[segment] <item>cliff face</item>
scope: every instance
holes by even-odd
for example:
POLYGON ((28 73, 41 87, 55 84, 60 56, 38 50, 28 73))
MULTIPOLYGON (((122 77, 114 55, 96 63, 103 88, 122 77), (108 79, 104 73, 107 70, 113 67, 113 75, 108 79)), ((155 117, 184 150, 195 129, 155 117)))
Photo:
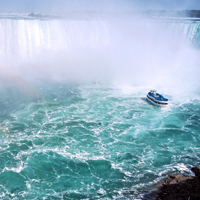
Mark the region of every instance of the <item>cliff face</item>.
POLYGON ((187 177, 181 174, 171 174, 167 175, 169 176, 162 184, 161 182, 161 187, 158 193, 156 200, 200 200, 200 167, 193 167, 191 170, 195 173, 195 177, 187 177))

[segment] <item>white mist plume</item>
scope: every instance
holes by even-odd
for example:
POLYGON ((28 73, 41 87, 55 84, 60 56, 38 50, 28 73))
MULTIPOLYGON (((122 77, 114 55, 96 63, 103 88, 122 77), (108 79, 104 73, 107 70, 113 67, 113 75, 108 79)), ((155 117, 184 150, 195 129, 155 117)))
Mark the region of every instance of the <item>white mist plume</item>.
POLYGON ((156 21, 122 15, 118 16, 111 15, 94 17, 86 20, 29 20, 1 19, 0 22, 2 29, 0 41, 1 45, 1 57, 13 72, 25 78, 32 78, 36 79, 47 78, 52 78, 57 80, 76 81, 109 81, 120 82, 123 84, 135 85, 164 86, 168 88, 174 87, 178 90, 183 87, 192 88, 199 85, 199 66, 200 62, 199 51, 191 46, 186 35, 181 32, 183 26, 189 29, 188 25, 181 22, 156 21))
POLYGON ((74 12, 90 11, 95 12, 104 11, 108 11, 108 12, 124 10, 124 11, 137 10, 177 10, 200 9, 199 0, 179 0, 173 1, 159 0, 139 0, 141 1, 135 0, 72 0, 36 0, 32 1, 24 0, 0 0, 0 12, 30 12, 55 13, 74 12))

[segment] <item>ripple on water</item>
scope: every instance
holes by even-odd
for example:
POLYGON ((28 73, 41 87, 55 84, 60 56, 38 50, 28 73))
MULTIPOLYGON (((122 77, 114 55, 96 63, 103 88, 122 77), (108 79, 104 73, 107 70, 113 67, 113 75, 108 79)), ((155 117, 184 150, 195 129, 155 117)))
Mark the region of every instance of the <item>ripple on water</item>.
POLYGON ((167 109, 156 108, 141 100, 136 93, 122 94, 121 90, 93 84, 92 86, 82 85, 73 89, 66 86, 49 88, 48 91, 42 89, 46 96, 43 101, 27 103, 25 107, 12 112, 11 116, 2 120, 2 126, 7 132, 1 132, 0 163, 0 194, 2 198, 10 198, 33 199, 34 197, 51 199, 58 198, 71 199, 75 198, 96 199, 104 198, 111 199, 123 199, 128 198, 141 199, 142 194, 153 188, 157 182, 166 176, 170 172, 179 172, 189 173, 188 169, 194 164, 200 165, 200 144, 199 123, 200 115, 198 102, 192 103, 183 103, 179 106, 167 109))

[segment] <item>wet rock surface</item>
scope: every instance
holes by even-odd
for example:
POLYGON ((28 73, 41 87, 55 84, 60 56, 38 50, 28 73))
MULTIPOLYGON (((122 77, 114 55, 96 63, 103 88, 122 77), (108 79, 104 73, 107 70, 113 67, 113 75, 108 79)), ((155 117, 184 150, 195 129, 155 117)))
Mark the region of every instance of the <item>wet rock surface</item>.
POLYGON ((194 167, 190 170, 194 172, 195 176, 193 177, 189 177, 185 176, 182 174, 169 174, 167 179, 163 182, 158 184, 161 186, 158 192, 158 197, 157 195, 156 200, 200 200, 200 167, 194 167))

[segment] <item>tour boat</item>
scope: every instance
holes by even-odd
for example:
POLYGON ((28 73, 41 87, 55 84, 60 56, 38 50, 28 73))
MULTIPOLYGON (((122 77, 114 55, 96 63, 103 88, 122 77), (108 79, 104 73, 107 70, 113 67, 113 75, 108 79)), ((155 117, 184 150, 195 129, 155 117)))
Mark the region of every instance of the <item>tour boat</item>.
POLYGON ((150 91, 147 95, 147 100, 154 105, 160 107, 164 107, 168 106, 168 99, 164 98, 161 94, 157 93, 156 94, 156 90, 150 90, 150 91))

